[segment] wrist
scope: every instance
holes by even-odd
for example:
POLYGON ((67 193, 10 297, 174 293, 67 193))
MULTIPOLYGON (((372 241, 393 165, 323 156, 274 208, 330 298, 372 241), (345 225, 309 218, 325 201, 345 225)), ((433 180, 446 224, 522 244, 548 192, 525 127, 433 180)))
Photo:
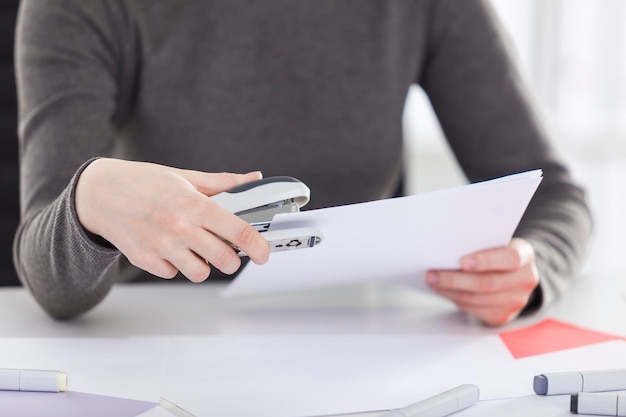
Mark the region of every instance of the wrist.
POLYGON ((102 158, 95 158, 86 163, 81 168, 78 179, 75 186, 74 198, 74 202, 77 219, 89 237, 93 240, 98 241, 98 237, 103 240, 98 230, 98 214, 95 209, 98 204, 94 194, 97 190, 98 177, 102 163, 106 165, 106 159, 102 158))

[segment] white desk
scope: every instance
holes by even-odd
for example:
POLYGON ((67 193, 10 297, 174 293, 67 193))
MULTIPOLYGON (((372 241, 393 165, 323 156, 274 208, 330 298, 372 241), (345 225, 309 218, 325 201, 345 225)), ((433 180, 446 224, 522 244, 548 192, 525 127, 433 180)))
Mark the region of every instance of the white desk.
MULTIPOLYGON (((156 282, 136 284, 118 284, 100 305, 86 315, 71 321, 59 322, 49 319, 26 291, 20 288, 0 289, 0 309, 4 318, 0 323, 0 337, 110 337, 135 335, 278 334, 409 334, 436 329, 442 326, 459 333, 500 333, 504 328, 486 328, 458 311, 448 302, 435 296, 395 287, 369 285, 319 290, 306 293, 277 295, 254 299, 222 300, 217 296, 224 284, 203 284, 156 282)), ((626 274, 600 275, 596 277, 584 277, 576 281, 568 295, 543 312, 507 325, 504 329, 511 329, 528 325, 547 317, 557 318, 579 325, 626 336, 626 299, 624 291, 626 287, 626 274)), ((462 417, 477 415, 508 415, 570 415, 563 403, 564 398, 536 398, 485 402, 463 412, 462 417)), ((169 414, 161 410, 155 410, 145 415, 157 417, 169 414)), ((377 416, 381 413, 365 413, 358 416, 377 416)))

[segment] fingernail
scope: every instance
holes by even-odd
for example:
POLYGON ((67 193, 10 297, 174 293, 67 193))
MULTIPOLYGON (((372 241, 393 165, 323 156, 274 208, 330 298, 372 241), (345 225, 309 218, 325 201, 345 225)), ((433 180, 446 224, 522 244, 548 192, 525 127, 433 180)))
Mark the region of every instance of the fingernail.
POLYGON ((426 278, 427 283, 431 285, 436 285, 439 279, 439 274, 435 272, 431 271, 427 273, 426 278))
POLYGON ((476 259, 472 258, 465 258, 461 260, 461 265, 462 269, 467 270, 471 270, 476 268, 477 264, 477 263, 476 259))
POLYGON ((250 171, 252 172, 248 172, 244 175, 249 176, 254 176, 259 178, 263 178, 263 175, 261 171, 250 171))

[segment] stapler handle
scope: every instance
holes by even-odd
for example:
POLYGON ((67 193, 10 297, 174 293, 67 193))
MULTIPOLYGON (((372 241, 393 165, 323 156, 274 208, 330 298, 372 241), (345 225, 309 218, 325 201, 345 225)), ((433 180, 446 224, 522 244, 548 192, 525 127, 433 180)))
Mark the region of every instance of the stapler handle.
POLYGON ((229 190, 210 197, 220 205, 235 214, 249 210, 266 206, 288 200, 293 200, 300 207, 306 205, 310 198, 310 191, 308 187, 296 178, 285 176, 275 176, 248 182, 229 190))
MULTIPOLYGON (((283 176, 265 178, 243 184, 227 191, 215 195, 210 197, 225 209, 247 220, 251 212, 260 213, 262 218, 261 222, 251 222, 269 243, 271 252, 314 247, 323 240, 322 232, 310 227, 296 228, 273 231, 267 231, 277 207, 284 207, 295 208, 296 210, 308 203, 310 196, 310 191, 308 187, 296 178, 283 176)), ((239 256, 248 256, 242 250, 231 244, 239 256)))

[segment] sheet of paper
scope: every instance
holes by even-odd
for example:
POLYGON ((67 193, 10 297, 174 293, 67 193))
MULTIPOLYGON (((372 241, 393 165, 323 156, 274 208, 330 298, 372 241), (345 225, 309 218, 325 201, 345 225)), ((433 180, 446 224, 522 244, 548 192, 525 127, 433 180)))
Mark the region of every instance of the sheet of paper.
POLYGON ((268 263, 261 266, 250 263, 224 292, 224 296, 237 296, 372 281, 386 281, 425 289, 424 278, 425 271, 430 268, 458 268, 460 257, 475 251, 507 245, 541 179, 541 170, 536 170, 479 183, 424 194, 275 216, 269 230, 278 230, 295 227, 313 227, 323 232, 324 238, 320 244, 312 248, 272 253, 268 263))
POLYGON ((449 335, 416 336, 221 336, 173 338, 164 381, 163 398, 196 416, 240 417, 244 416, 277 417, 316 416, 379 410, 402 406, 461 384, 474 382, 483 371, 479 366, 493 362, 493 356, 472 347, 473 338, 449 335))
POLYGON ((0 391, 0 415, 5 416, 34 417, 87 417, 135 417, 159 406, 155 403, 77 392, 51 393, 19 392, 0 391))
POLYGON ((158 403, 160 399, 161 386, 167 355, 169 343, 168 339, 158 338, 90 338, 1 338, 0 343, 0 368, 62 370, 68 373, 68 391, 79 392, 158 403))
POLYGON ((512 355, 517 359, 598 343, 614 340, 624 340, 624 337, 597 331, 577 326, 557 320, 552 319, 548 319, 531 326, 501 333, 500 336, 512 355))
POLYGON ((511 356, 498 335, 476 335, 422 334, 417 335, 275 336, 227 336, 183 337, 173 339, 162 394, 165 399, 195 415, 218 415, 222 417, 253 415, 257 417, 302 417, 383 410, 404 406, 464 383, 479 385, 481 401, 533 396, 533 376, 543 373, 590 369, 626 368, 626 342, 612 341, 516 360, 511 356))

